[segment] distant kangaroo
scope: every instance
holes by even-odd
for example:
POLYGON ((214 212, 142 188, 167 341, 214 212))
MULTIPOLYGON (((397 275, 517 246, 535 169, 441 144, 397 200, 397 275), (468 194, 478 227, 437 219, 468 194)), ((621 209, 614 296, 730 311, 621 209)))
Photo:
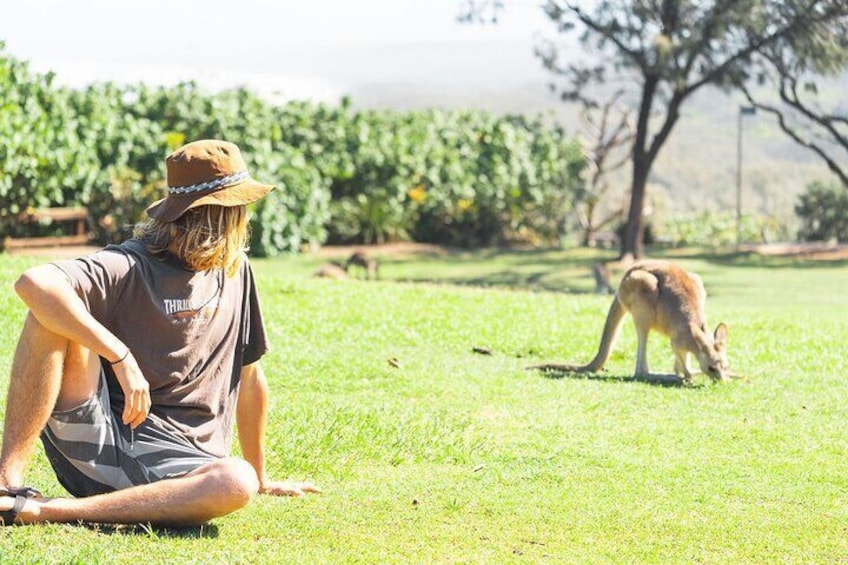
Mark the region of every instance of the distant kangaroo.
POLYGON ((331 262, 321 265, 313 274, 313 276, 318 277, 335 279, 339 280, 348 278, 348 273, 344 266, 335 262, 331 262))
POLYGON ((688 383, 692 376, 687 361, 690 353, 696 357, 703 372, 714 380, 726 380, 729 376, 726 352, 728 333, 726 324, 720 323, 712 335, 708 332, 704 309, 706 294, 701 278, 668 261, 648 260, 633 265, 624 275, 607 316, 599 349, 594 359, 588 365, 544 364, 531 367, 535 369, 571 372, 596 372, 602 369, 609 356, 626 313, 630 311, 636 327, 638 342, 635 376, 650 376, 646 350, 649 331, 655 330, 671 338, 671 346, 675 355, 674 371, 688 383))
POLYGON ((360 251, 356 251, 347 260, 344 267, 350 273, 350 266, 355 266, 364 270, 367 279, 377 279, 379 274, 379 266, 376 260, 367 256, 366 254, 360 251))

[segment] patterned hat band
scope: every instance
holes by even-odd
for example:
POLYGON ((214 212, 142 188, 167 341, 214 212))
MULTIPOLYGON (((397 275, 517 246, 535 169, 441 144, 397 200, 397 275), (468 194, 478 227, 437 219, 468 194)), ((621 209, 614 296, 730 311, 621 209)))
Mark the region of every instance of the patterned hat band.
POLYGON ((185 194, 203 191, 209 191, 224 186, 230 185, 249 177, 249 171, 246 170, 224 177, 202 183, 175 187, 168 187, 168 195, 174 195, 185 194))

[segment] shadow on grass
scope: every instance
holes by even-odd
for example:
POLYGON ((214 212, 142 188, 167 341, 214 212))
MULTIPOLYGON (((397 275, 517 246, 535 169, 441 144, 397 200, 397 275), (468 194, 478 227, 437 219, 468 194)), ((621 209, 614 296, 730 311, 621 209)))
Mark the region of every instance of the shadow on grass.
POLYGON ((702 388, 704 384, 686 384, 679 376, 671 374, 654 374, 647 376, 619 375, 615 375, 603 373, 578 373, 569 371, 555 370, 545 370, 529 368, 527 369, 541 374, 541 376, 554 380, 569 378, 579 380, 589 380, 613 383, 627 383, 634 382, 666 388, 680 388, 689 389, 702 388))
MULTIPOLYGON (((432 260, 433 268, 410 275, 394 278, 400 282, 428 283, 487 288, 527 289, 572 294, 590 294, 594 286, 591 266, 598 261, 612 260, 608 252, 584 249, 539 248, 535 249, 490 249, 458 251, 432 260)), ((390 268, 413 264, 421 265, 430 262, 404 258, 384 258, 381 264, 390 268)))
POLYGON ((141 536, 159 539, 213 539, 219 537, 219 527, 211 523, 192 527, 173 527, 155 526, 148 524, 118 525, 80 522, 81 526, 100 534, 126 536, 141 536))
MULTIPOLYGON (((537 290, 570 294, 593 294, 595 286, 592 270, 593 263, 615 261, 614 252, 609 250, 581 248, 564 249, 554 248, 533 249, 488 249, 455 251, 432 259, 433 268, 398 278, 387 277, 402 282, 432 283, 462 286, 537 290)), ((748 249, 675 248, 653 246, 646 248, 646 256, 659 259, 700 261, 725 268, 751 268, 767 270, 790 269, 838 269, 848 267, 848 259, 837 258, 823 259, 801 252, 794 254, 771 255, 748 249)), ((422 264, 421 259, 385 257, 382 261, 383 266, 398 267, 412 263, 422 264)), ((615 284, 623 271, 617 267, 611 276, 615 284)))
POLYGON ((539 271, 532 273, 501 272, 478 276, 412 277, 403 278, 397 282, 437 284, 483 288, 517 289, 538 290, 555 293, 574 294, 595 294, 583 286, 564 284, 560 281, 548 281, 544 279, 557 271, 553 270, 551 272, 539 271))
POLYGON ((698 260, 725 267, 759 268, 766 269, 811 269, 843 268, 848 266, 848 259, 837 258, 825 259, 804 252, 790 253, 779 255, 766 255, 755 251, 745 250, 669 249, 653 255, 658 258, 675 259, 689 259, 698 260))

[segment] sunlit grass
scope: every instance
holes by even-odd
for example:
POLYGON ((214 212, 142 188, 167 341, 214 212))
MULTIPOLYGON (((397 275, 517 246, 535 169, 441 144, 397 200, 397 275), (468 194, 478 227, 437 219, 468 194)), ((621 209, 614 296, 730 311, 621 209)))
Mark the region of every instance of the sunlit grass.
MULTIPOLYGON (((591 251, 491 252, 382 257, 381 282, 317 280, 308 275, 326 258, 306 256, 254 262, 273 348, 264 361, 273 392, 269 440, 270 463, 274 476, 314 479, 325 493, 297 500, 262 497, 244 510, 201 529, 95 528, 66 525, 0 530, 0 563, 120 563, 143 557, 146 563, 480 562, 671 563, 829 563, 847 559, 848 436, 843 432, 848 389, 843 367, 846 358, 848 265, 807 265, 726 255, 677 254, 681 262, 702 274, 710 296, 707 308, 712 325, 724 319, 731 327, 730 363, 745 379, 718 386, 697 378, 695 387, 663 387, 630 380, 635 361, 635 334, 628 321, 606 373, 592 377, 551 379, 524 369, 529 363, 552 360, 585 361, 593 355, 611 297, 592 295, 591 251), (472 352, 474 346, 490 350, 491 356, 472 352)), ((3 391, 23 310, 9 286, 27 261, 0 257, 0 308, 6 322, 0 366, 3 391)), ((653 337, 648 355, 655 370, 671 371, 672 359, 665 338, 653 337)), ((53 495, 63 494, 41 456, 35 462, 30 481, 53 495)))

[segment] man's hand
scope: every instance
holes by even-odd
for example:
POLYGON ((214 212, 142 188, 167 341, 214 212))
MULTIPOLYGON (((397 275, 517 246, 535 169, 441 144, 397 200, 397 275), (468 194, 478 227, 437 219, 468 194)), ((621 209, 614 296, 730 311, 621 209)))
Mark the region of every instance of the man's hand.
POLYGON ((259 492, 268 495, 300 497, 308 493, 317 493, 321 490, 310 482, 284 481, 274 481, 267 478, 265 466, 265 437, 269 397, 269 390, 266 378, 259 362, 242 367, 241 380, 238 394, 236 416, 239 441, 245 460, 251 464, 255 470, 260 482, 259 492))
POLYGON ((321 493, 320 489, 310 482, 280 481, 274 481, 266 480, 261 483, 259 493, 280 496, 287 496, 298 497, 303 496, 307 493, 321 493))
POLYGON ((134 429, 144 422, 150 412, 151 402, 148 383, 137 364, 132 354, 128 352, 126 358, 119 362, 112 365, 116 377, 125 397, 125 404, 122 416, 123 423, 134 429))

